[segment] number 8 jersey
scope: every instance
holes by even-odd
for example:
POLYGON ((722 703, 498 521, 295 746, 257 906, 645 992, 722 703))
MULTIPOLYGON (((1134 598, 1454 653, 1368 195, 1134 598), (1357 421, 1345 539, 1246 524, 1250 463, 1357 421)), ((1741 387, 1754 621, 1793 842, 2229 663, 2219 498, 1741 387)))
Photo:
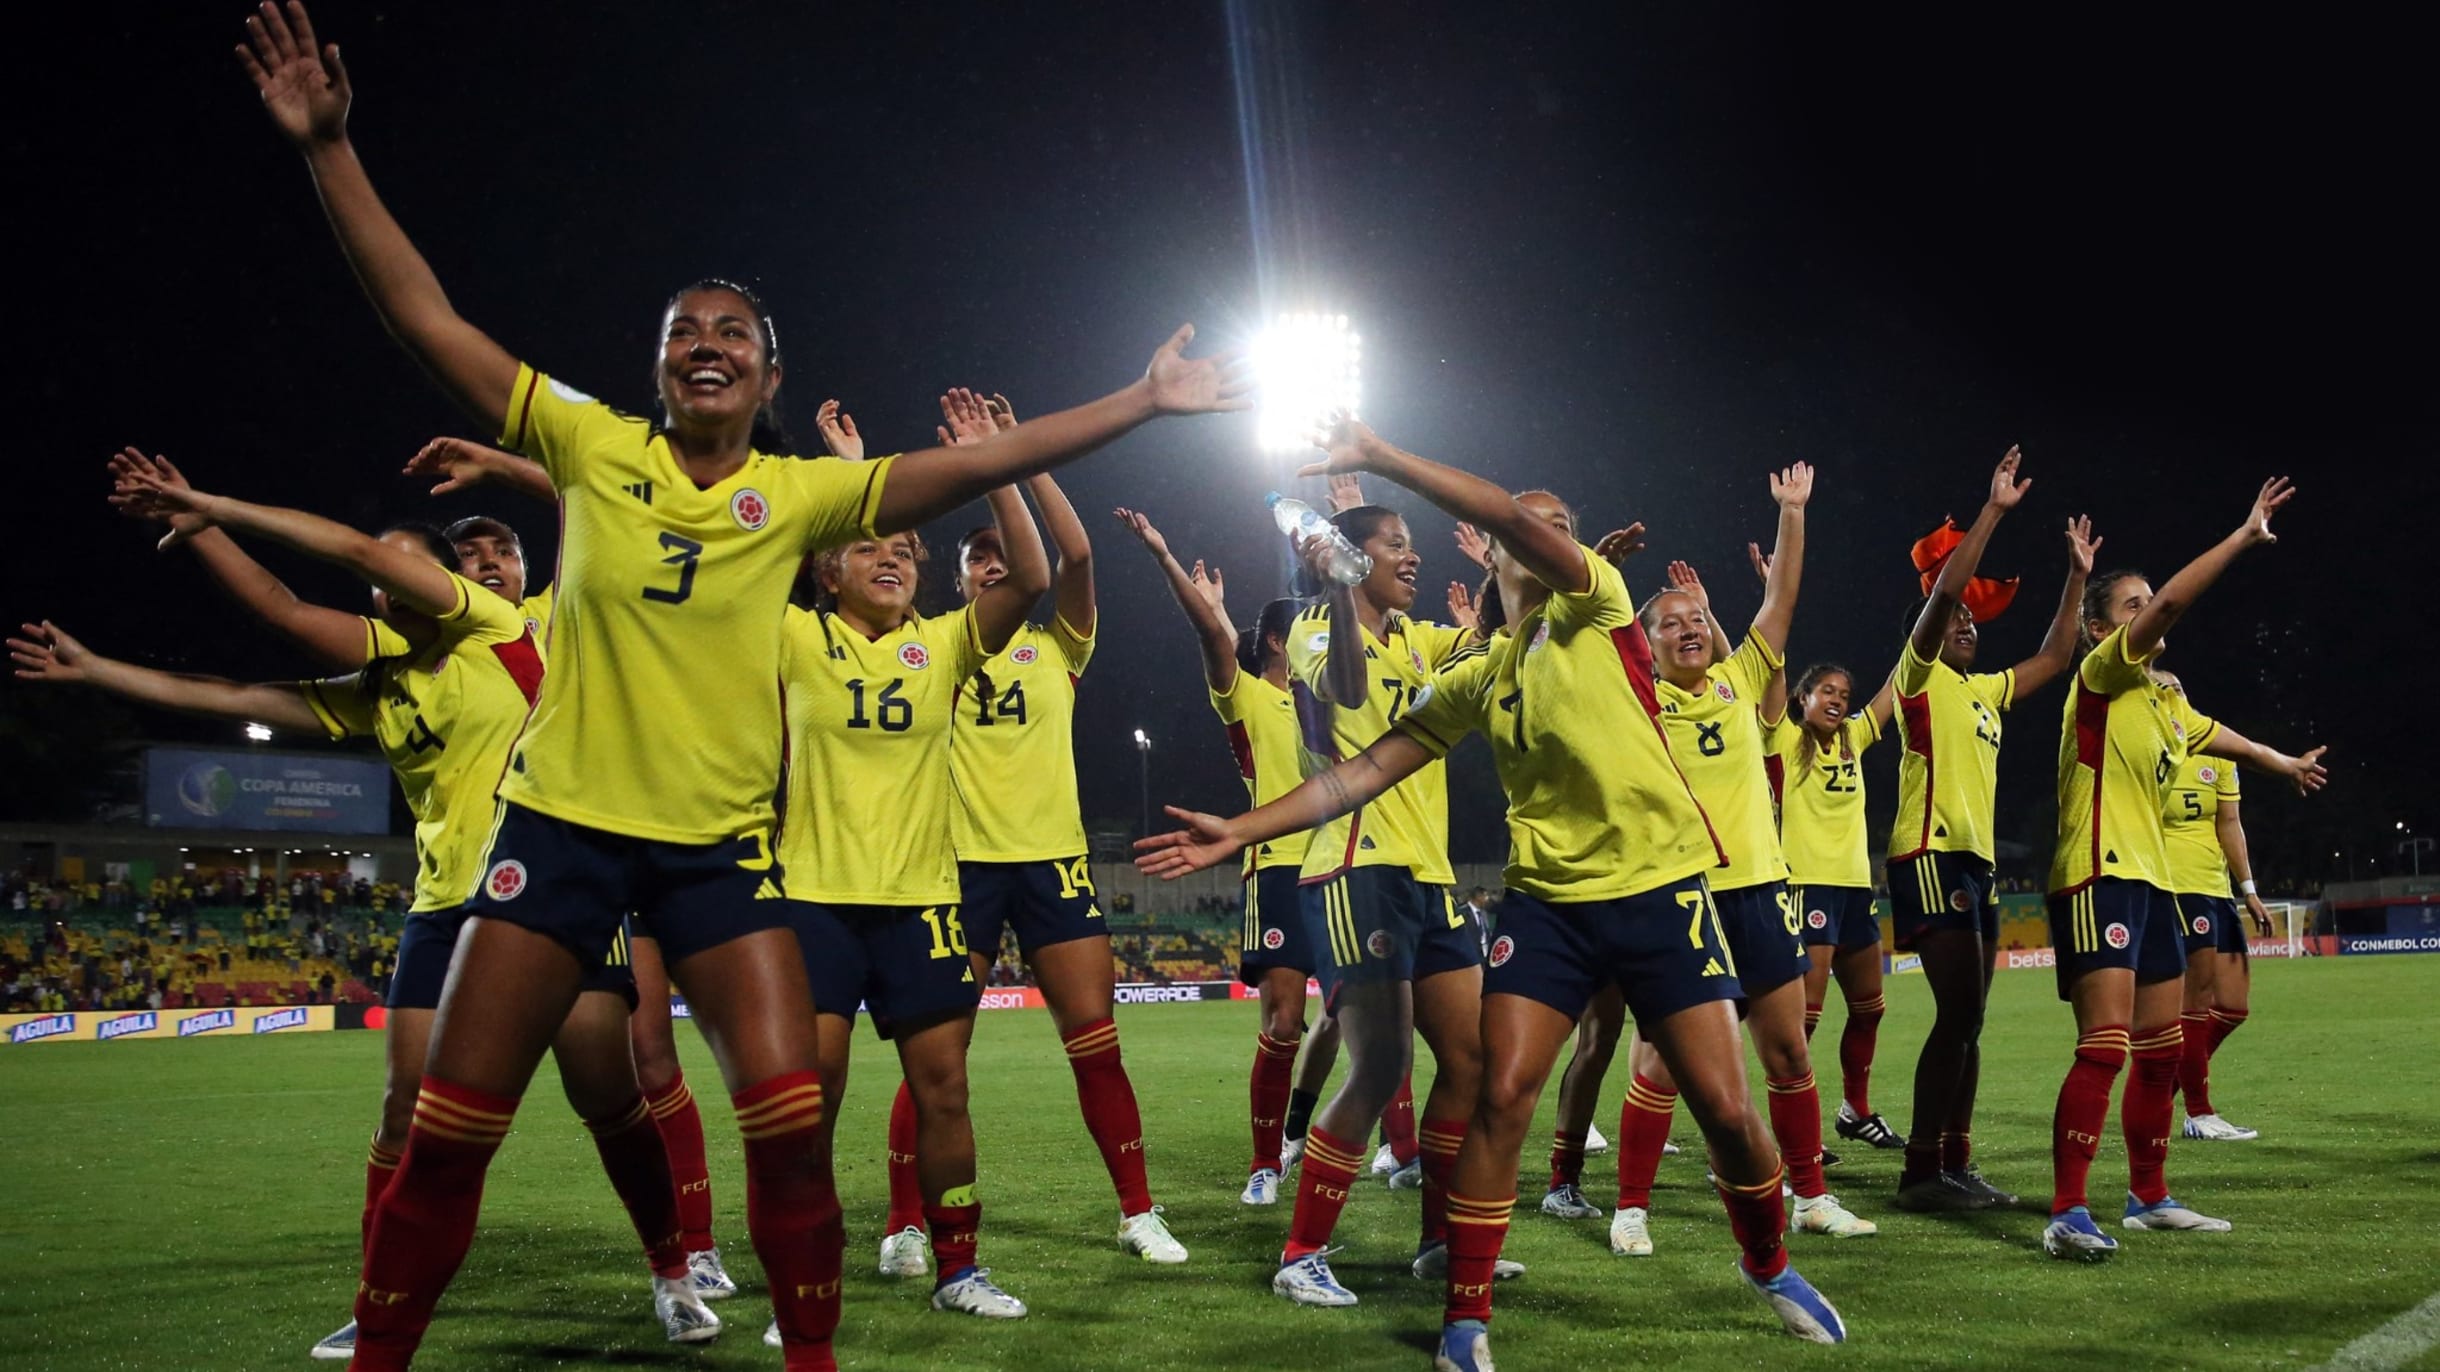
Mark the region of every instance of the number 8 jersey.
POLYGON ((1080 815, 1073 746, 1076 683, 1094 654, 1094 637, 1055 615, 1050 628, 1023 625, 1001 652, 963 679, 952 737, 952 769, 958 802, 953 815, 956 857, 965 862, 1021 862, 1079 857, 1088 851, 1080 815))

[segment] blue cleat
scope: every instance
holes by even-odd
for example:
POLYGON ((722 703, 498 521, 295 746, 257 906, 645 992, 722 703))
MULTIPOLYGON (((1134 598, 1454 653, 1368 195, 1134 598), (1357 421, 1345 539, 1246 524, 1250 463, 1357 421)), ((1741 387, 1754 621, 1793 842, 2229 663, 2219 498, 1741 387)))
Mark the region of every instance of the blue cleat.
POLYGON ((2106 1260, 2118 1250, 2118 1242, 2100 1230, 2086 1207, 2078 1206, 2054 1214, 2041 1239, 2044 1252, 2056 1258, 2093 1262, 2106 1260))
POLYGON ((357 1339, 357 1324, 352 1320, 343 1327, 329 1335, 314 1345, 311 1351, 311 1357, 317 1360, 345 1360, 352 1359, 357 1339))
POLYGON ((1790 1265, 1769 1281, 1756 1278, 1739 1263, 1738 1271, 1748 1284, 1773 1307, 1788 1334, 1817 1343, 1836 1344, 1844 1341, 1847 1331, 1837 1310, 1790 1265))
POLYGON ((1473 1320, 1462 1320, 1445 1325, 1434 1363, 1435 1372, 1496 1372, 1490 1353, 1485 1323, 1473 1320))
POLYGON ((1300 1304, 1324 1307, 1349 1307, 1358 1304, 1358 1298, 1337 1281, 1326 1260, 1329 1250, 1325 1249, 1285 1263, 1276 1272, 1272 1282, 1274 1293, 1300 1304))

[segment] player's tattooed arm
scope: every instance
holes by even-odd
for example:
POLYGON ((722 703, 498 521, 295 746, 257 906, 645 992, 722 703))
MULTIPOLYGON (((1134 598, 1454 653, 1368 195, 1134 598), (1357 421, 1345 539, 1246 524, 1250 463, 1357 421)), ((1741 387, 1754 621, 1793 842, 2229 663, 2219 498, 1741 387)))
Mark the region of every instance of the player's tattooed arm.
POLYGON ((1229 819, 1170 806, 1164 811, 1187 827, 1137 841, 1136 865, 1147 874, 1172 879, 1222 863, 1246 846, 1313 828, 1362 805, 1428 764, 1435 757, 1429 748, 1408 734, 1394 729, 1355 757, 1337 763, 1267 805, 1229 819))

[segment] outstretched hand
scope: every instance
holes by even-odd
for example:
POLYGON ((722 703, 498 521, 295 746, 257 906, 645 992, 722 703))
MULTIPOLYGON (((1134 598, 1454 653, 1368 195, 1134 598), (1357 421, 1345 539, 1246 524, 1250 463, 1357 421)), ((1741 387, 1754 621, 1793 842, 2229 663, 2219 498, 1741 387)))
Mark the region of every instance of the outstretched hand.
POLYGON ((951 388, 941 396, 939 402, 944 424, 936 428, 936 436, 941 446, 961 446, 980 442, 998 432, 985 399, 968 388, 951 388))
POLYGON ((38 625, 29 623, 21 625, 22 638, 9 637, 7 645, 17 678, 58 683, 75 683, 85 679, 91 655, 81 644, 51 622, 45 621, 38 625))
POLYGON ((1767 587, 1772 564, 1771 556, 1763 551, 1758 543, 1750 541, 1747 545, 1749 562, 1760 581, 1767 587))
POLYGON ((1770 475, 1770 487, 1773 498, 1783 508, 1802 509, 1809 500, 1814 485, 1814 469, 1807 463, 1801 461, 1770 475))
POLYGON ((1490 539, 1473 524, 1461 521, 1456 525, 1455 540, 1462 555, 1479 567, 1489 570, 1490 539))
POLYGON ((1143 513, 1124 507, 1113 509, 1113 514, 1120 524, 1129 530, 1157 560, 1167 556, 1169 552, 1165 538, 1143 513))
POLYGON ((1018 421, 1014 414, 1012 405, 1004 394, 994 393, 985 404, 996 429, 1003 432, 1017 427, 1018 421))
POLYGON ((1378 440, 1368 426, 1344 411, 1333 413, 1325 423, 1310 434, 1313 445, 1326 453, 1325 461, 1302 466, 1297 473, 1298 478, 1322 476, 1334 478, 1367 470, 1370 450, 1378 440))
POLYGON ((1164 813, 1184 823, 1187 828, 1140 839, 1135 844, 1135 864, 1141 872, 1169 881, 1214 866, 1232 857, 1244 847, 1231 836, 1226 821, 1217 816, 1187 810, 1174 806, 1164 806, 1164 813))
POLYGON ((1450 624, 1480 633, 1480 614, 1470 589, 1461 582, 1451 581, 1447 589, 1447 606, 1450 624))
POLYGON ((1204 560, 1198 559, 1190 570, 1189 579, 1197 592, 1211 607, 1225 614, 1225 587, 1221 571, 1215 564, 1207 570, 1204 560))
POLYGON ((1250 360, 1234 349, 1194 360, 1184 357, 1183 350, 1196 334, 1192 323, 1182 325, 1153 355, 1144 377, 1157 413, 1173 415, 1243 410, 1252 407, 1253 380, 1250 360))
POLYGON ((353 92, 337 44, 320 45, 302 0, 287 0, 285 11, 271 0, 264 0, 246 22, 248 41, 235 46, 236 55, 260 95, 263 106, 281 132, 301 150, 342 142, 353 92))
POLYGON ((1367 503, 1360 478, 1355 472, 1342 472, 1328 477, 1329 512, 1333 517, 1367 503))
POLYGON ((1692 596, 1708 618, 1711 608, 1706 589, 1698 575, 1691 565, 1683 561, 1671 561, 1667 567, 1667 579, 1672 589, 1692 596))
POLYGON ((1626 559, 1647 549, 1646 526, 1640 521, 1604 535, 1594 546, 1595 555, 1614 565, 1622 564, 1626 559))
MULTIPOLYGON (((166 486, 187 487, 189 483, 167 457, 149 456, 132 446, 123 449, 109 460, 107 465, 115 487, 139 473, 166 486)), ((166 515, 169 527, 183 538, 190 537, 209 525, 200 515, 189 512, 166 515)), ((121 512, 129 517, 150 520, 164 517, 149 511, 120 506, 121 512)))
POLYGON ((825 400, 816 411, 815 424, 826 452, 833 456, 852 461, 863 461, 866 452, 864 442, 852 418, 835 398, 825 400))
POLYGON ((108 498, 122 513, 163 523, 169 528, 156 546, 165 551, 213 524, 209 505, 214 498, 196 490, 174 473, 130 465, 116 474, 114 493, 108 498))
POLYGON ((2291 500, 2296 490, 2287 477, 2274 477, 2264 483, 2250 511, 2243 530, 2250 544, 2268 544, 2278 542, 2270 527, 2271 517, 2291 500))
POLYGON ((1994 470, 1987 502, 1990 506, 2003 512, 2014 508, 2019 504, 2030 487, 2030 479, 2019 482, 2015 478, 2021 462, 2021 452, 2018 446, 2012 445, 1994 470))
POLYGON ((2088 516, 2080 515, 2068 520, 2066 528, 2066 537, 2069 547, 2072 571, 2078 576, 2089 577, 2096 563, 2096 557, 2103 540, 2091 534, 2091 522, 2088 516))
POLYGON ((2313 748, 2300 757, 2283 757, 2279 769, 2296 787, 2300 794, 2309 795, 2324 788, 2328 780, 2328 772, 2319 761, 2327 751, 2327 746, 2313 748))
POLYGON ((472 488, 491 479, 493 462, 522 460, 496 449, 456 437, 439 437, 430 441, 409 459, 402 469, 403 475, 442 478, 430 491, 431 495, 440 496, 472 488))

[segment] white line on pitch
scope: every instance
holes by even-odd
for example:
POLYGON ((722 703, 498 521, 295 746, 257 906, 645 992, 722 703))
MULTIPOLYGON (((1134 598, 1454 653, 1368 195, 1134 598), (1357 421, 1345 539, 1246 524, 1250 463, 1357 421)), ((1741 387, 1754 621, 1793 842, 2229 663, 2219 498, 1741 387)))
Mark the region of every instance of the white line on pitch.
POLYGON ((2320 1372, 2388 1372, 2409 1362, 2440 1344, 2440 1293, 2436 1293, 2416 1307, 2344 1346, 2323 1367, 2320 1372))

